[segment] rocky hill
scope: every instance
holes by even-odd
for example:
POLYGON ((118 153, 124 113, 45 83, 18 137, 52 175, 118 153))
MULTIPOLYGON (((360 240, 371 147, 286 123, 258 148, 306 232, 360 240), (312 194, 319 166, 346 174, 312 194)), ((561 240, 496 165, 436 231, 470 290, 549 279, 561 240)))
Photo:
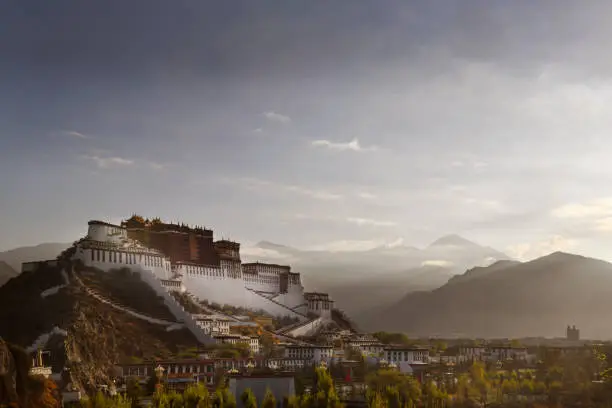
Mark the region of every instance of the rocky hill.
POLYGON ((73 382, 86 391, 91 391, 94 384, 109 383, 114 364, 122 361, 166 357, 180 353, 197 353, 197 341, 189 331, 176 325, 172 326, 153 323, 158 320, 172 320, 172 315, 164 304, 138 276, 122 271, 103 274, 63 265, 66 267, 46 267, 34 272, 23 273, 0 288, 0 336, 7 341, 24 347, 41 346, 51 350, 57 370, 69 368, 73 382), (150 316, 149 321, 138 316, 150 316), (135 311, 131 315, 124 310, 135 311))
POLYGON ((70 244, 62 243, 45 243, 34 246, 27 246, 15 248, 4 252, 0 252, 0 261, 6 262, 15 272, 20 273, 21 271, 21 265, 23 262, 42 261, 55 258, 64 250, 70 246, 70 244))
POLYGON ((574 324, 581 329, 581 334, 587 338, 606 339, 612 337, 612 326, 608 324, 609 312, 612 308, 612 264, 603 261, 565 253, 554 253, 526 263, 508 262, 496 263, 488 267, 469 270, 438 289, 408 294, 394 305, 367 313, 356 319, 364 329, 399 331, 415 336, 515 337, 533 336, 562 337, 567 324, 574 324))
POLYGON ((5 262, 4 261, 0 261, 0 286, 4 285, 8 280, 16 276, 17 276, 17 272, 9 265, 5 262))

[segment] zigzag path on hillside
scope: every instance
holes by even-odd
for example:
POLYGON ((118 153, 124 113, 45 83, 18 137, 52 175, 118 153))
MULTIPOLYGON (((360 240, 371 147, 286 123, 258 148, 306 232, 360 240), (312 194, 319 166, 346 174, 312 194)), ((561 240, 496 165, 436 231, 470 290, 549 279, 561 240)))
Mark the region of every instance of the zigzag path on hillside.
MULTIPOLYGON (((231 315, 226 314, 213 309, 209 307, 202 303, 200 299, 194 295, 188 292, 186 292, 195 302, 208 312, 212 314, 220 315, 236 322, 242 322, 241 320, 231 315)), ((312 345, 311 343, 305 342, 283 334, 278 331, 271 331, 266 329, 262 327, 261 330, 267 334, 272 335, 281 339, 288 342, 296 344, 305 345, 312 345)))
POLYGON ((184 326, 179 323, 156 318, 142 313, 137 312, 126 306, 116 304, 116 303, 106 298, 98 293, 93 289, 87 286, 73 271, 73 275, 77 284, 83 288, 85 292, 97 300, 114 308, 129 314, 134 317, 148 322, 154 324, 166 326, 180 325, 180 329, 184 326))

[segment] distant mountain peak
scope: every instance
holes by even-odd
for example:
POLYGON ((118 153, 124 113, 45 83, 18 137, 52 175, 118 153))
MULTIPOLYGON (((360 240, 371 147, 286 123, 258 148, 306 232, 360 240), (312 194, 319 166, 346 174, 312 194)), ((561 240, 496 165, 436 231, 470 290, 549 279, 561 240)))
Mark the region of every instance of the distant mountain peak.
POLYGON ((287 246, 281 244, 277 244, 272 242, 263 240, 264 241, 260 241, 254 246, 261 248, 287 248, 287 246))
POLYGON ((477 244, 462 237, 456 234, 450 234, 442 237, 438 239, 429 245, 429 247, 449 246, 462 247, 469 247, 478 246, 477 244))

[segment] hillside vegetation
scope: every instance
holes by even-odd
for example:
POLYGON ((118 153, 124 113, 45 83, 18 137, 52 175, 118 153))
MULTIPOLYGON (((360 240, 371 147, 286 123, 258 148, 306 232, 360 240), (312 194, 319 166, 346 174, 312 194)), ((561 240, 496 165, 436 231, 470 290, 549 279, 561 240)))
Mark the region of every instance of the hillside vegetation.
MULTIPOLYGON (((48 346, 54 356, 63 355, 76 382, 90 391, 94 383, 109 383, 114 364, 132 359, 166 358, 185 350, 197 348, 197 341, 186 328, 168 332, 165 326, 148 323, 101 302, 88 294, 69 271, 70 283, 56 294, 41 298, 42 291, 63 283, 60 267, 21 274, 0 288, 0 322, 10 322, 10 324, 0 324, 0 335, 7 341, 25 347, 31 346, 40 335, 51 332, 55 327, 65 330, 68 336, 55 335, 48 346)), ((140 303, 130 303, 131 307, 144 314, 161 313, 170 317, 169 311, 156 301, 146 302, 140 295, 151 290, 146 284, 130 277, 130 286, 121 291, 106 281, 106 276, 90 271, 90 282, 95 280, 100 283, 99 289, 104 289, 106 297, 113 302, 125 303, 125 291, 129 290, 135 298, 144 300, 140 303)))

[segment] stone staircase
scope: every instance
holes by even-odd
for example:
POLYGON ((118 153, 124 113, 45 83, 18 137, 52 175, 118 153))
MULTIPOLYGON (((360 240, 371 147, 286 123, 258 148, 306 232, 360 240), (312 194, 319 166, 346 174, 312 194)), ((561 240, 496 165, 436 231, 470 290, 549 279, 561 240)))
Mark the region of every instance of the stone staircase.
POLYGON ((305 321, 301 322, 285 327, 278 331, 278 333, 287 336, 295 337, 300 336, 311 335, 319 329, 323 325, 327 322, 323 317, 318 316, 305 321))
POLYGON ((299 318, 303 320, 305 319, 309 319, 310 318, 306 315, 290 308, 287 306, 271 298, 267 297, 263 295, 257 291, 249 288, 244 288, 247 290, 255 294, 268 302, 270 302, 279 307, 287 311, 289 316, 294 316, 299 318))

